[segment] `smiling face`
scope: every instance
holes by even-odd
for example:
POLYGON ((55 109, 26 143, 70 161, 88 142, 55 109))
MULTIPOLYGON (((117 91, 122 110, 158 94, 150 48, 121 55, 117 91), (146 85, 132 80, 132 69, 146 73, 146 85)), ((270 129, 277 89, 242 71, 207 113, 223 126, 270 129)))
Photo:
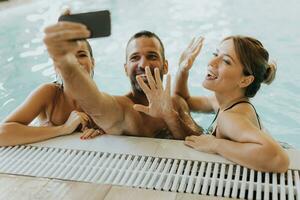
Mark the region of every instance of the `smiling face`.
POLYGON ((167 61, 163 59, 161 46, 159 42, 156 38, 152 37, 142 37, 144 36, 137 38, 130 41, 127 47, 127 55, 125 67, 125 71, 131 82, 132 88, 134 92, 143 93, 143 92, 136 80, 136 76, 140 75, 147 84, 147 80, 145 74, 145 66, 149 66, 152 74, 154 77, 154 69, 159 67, 161 78, 167 73, 168 69, 167 61))
POLYGON ((218 48, 214 54, 214 56, 210 62, 209 62, 207 74, 203 82, 203 86, 208 89, 220 93, 241 92, 246 87, 253 81, 253 76, 245 76, 243 73, 243 67, 238 58, 235 51, 234 44, 232 39, 229 39, 224 41, 220 45, 219 50, 218 48))
POLYGON ((94 67, 94 60, 88 47, 87 41, 82 40, 84 41, 78 41, 79 45, 79 47, 73 51, 77 59, 81 66, 91 75, 93 71, 94 67))

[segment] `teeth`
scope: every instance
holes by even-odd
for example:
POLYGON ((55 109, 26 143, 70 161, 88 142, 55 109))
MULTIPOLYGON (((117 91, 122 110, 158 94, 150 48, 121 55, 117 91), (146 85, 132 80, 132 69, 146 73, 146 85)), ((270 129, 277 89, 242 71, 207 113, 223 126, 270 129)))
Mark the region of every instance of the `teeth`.
POLYGON ((208 71, 208 75, 213 78, 217 78, 217 76, 210 71, 208 71))

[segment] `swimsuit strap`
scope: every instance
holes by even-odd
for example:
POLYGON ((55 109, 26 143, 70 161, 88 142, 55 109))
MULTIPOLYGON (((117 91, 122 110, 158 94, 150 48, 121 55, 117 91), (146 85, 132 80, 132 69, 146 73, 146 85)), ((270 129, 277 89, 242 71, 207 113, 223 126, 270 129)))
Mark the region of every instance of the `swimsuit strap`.
POLYGON ((219 113, 220 109, 218 109, 216 114, 210 126, 213 125, 213 124, 217 118, 219 113))
POLYGON ((206 130, 206 133, 209 134, 213 134, 214 130, 213 132, 213 126, 218 116, 220 109, 218 109, 216 114, 215 115, 214 119, 213 120, 209 126, 206 130))
POLYGON ((258 115, 256 110, 252 103, 248 101, 239 101, 235 103, 224 110, 224 111, 228 110, 232 108, 236 105, 242 103, 246 103, 250 104, 253 108, 255 112, 256 116, 258 120, 258 123, 261 130, 261 126, 260 119, 259 115, 258 115))

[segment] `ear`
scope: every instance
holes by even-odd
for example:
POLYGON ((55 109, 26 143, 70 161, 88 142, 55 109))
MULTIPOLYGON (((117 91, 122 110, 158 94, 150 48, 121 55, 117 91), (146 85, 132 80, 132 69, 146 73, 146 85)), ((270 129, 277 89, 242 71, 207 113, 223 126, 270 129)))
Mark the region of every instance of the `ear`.
POLYGON ((92 64, 93 69, 94 69, 95 63, 95 59, 93 58, 91 58, 92 64))
POLYGON ((250 76, 246 76, 242 77, 241 81, 240 81, 239 85, 241 88, 245 88, 251 84, 254 80, 254 76, 252 75, 248 75, 250 76))
POLYGON ((124 69, 127 76, 130 76, 128 74, 127 67, 127 63, 124 64, 124 69))
POLYGON ((166 59, 163 66, 163 74, 167 74, 168 72, 168 62, 166 59))

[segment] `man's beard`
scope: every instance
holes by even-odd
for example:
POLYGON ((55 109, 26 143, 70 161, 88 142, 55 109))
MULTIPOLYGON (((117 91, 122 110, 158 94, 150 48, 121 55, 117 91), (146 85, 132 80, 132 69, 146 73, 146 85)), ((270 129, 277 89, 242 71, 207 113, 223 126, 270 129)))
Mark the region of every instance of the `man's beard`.
MULTIPOLYGON (((138 83, 136 79, 137 73, 133 73, 135 74, 132 74, 130 78, 131 84, 132 89, 134 93, 139 93, 137 94, 145 95, 144 91, 142 89, 138 83)), ((145 79, 144 77, 143 80, 150 89, 150 87, 145 73, 142 75, 145 75, 145 79)), ((160 70, 160 77, 163 82, 163 72, 164 71, 160 70)), ((154 69, 152 70, 151 68, 151 73, 155 81, 154 69)), ((139 73, 138 75, 140 75, 139 73)))

